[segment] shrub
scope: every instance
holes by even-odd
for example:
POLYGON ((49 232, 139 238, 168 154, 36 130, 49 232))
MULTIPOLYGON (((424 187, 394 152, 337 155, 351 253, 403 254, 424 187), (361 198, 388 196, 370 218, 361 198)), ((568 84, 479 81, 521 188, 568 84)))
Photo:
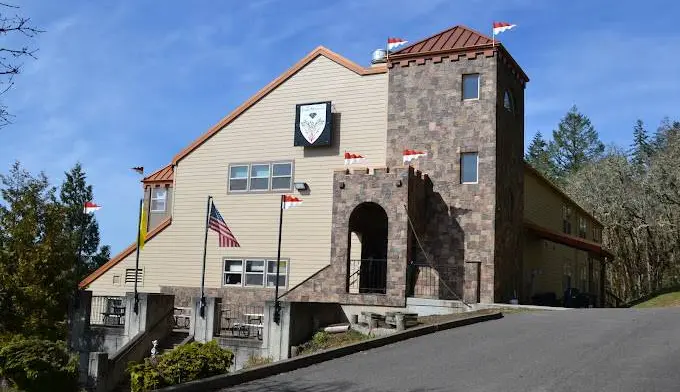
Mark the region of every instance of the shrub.
POLYGON ((262 365, 268 364, 273 362, 273 358, 268 356, 267 357, 255 355, 250 355, 248 359, 244 364, 243 369, 246 369, 262 365))
POLYGON ((233 355, 231 351, 221 348, 216 342, 212 341, 205 344, 195 342, 183 345, 156 357, 154 361, 149 358, 145 359, 143 363, 137 364, 131 363, 128 368, 131 378, 131 387, 133 392, 147 391, 203 378, 226 373, 233 364, 233 355))
POLYGON ((323 350, 347 345, 371 338, 371 337, 354 330, 347 330, 349 331, 338 333, 330 333, 323 331, 319 331, 313 335, 312 339, 300 345, 300 354, 308 354, 323 350))
POLYGON ((0 350, 0 375, 20 390, 28 392, 37 391, 78 391, 78 370, 77 359, 69 353, 64 342, 55 342, 32 338, 28 339, 16 338, 4 342, 0 350))

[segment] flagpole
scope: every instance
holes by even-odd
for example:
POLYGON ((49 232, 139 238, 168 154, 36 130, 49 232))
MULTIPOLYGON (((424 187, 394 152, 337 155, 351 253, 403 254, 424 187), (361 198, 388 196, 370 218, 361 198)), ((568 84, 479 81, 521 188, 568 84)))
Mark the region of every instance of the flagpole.
POLYGON ((141 221, 142 217, 143 205, 144 198, 140 198, 139 211, 137 223, 138 229, 137 240, 136 255, 135 270, 134 293, 134 307, 133 309, 135 314, 138 314, 138 305, 139 301, 138 292, 138 278, 139 264, 140 248, 141 226, 142 222, 141 221))
POLYGON ((495 47, 495 34, 493 28, 493 22, 492 24, 492 48, 495 47))
POLYGON ((281 195, 280 204, 280 213, 279 226, 278 241, 277 264, 276 271, 275 294, 274 322, 279 325, 280 319, 280 306, 278 294, 279 288, 280 261, 281 248, 282 234, 282 224, 284 201, 285 195, 281 195))
POLYGON ((212 196, 209 195, 207 201, 207 210, 205 224, 204 247, 202 267, 201 284, 200 312, 200 317, 205 319, 205 307, 206 305, 204 289, 205 273, 206 266, 207 246, 208 231, 209 225, 209 221, 211 209, 211 202, 212 196))

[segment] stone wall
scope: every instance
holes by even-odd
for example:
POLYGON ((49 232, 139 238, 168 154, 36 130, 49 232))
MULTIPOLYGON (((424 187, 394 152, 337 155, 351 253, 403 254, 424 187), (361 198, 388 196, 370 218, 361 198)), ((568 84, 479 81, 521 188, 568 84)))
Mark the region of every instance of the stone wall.
POLYGON ((497 201, 495 235, 495 281, 496 302, 507 302, 514 297, 527 301, 522 281, 524 196, 524 84, 507 64, 509 58, 502 49, 498 54, 496 112, 497 134, 497 177, 496 197, 497 201), (506 90, 511 91, 513 110, 507 110, 504 106, 504 94, 506 90))
POLYGON ((473 56, 455 55, 413 62, 408 65, 394 65, 389 72, 387 159, 388 166, 401 165, 403 149, 424 149, 429 154, 414 164, 432 181, 432 189, 427 193, 425 210, 427 226, 421 234, 426 252, 437 268, 446 272, 447 286, 456 293, 447 293, 454 298, 463 296, 465 276, 465 261, 481 262, 481 302, 494 301, 494 262, 496 198, 496 167, 497 163, 496 140, 496 58, 493 51, 473 56), (460 156, 461 152, 477 152, 479 156, 479 184, 460 184, 460 156), (462 74, 480 73, 480 100, 462 101, 462 74))
MULTIPOLYGON (((222 306, 236 305, 247 306, 256 306, 263 307, 265 301, 274 299, 274 288, 226 287, 220 288, 205 288, 205 297, 220 297, 222 301, 222 306)), ((193 307, 192 298, 200 298, 200 287, 161 286, 161 293, 172 294, 175 296, 175 306, 184 307, 193 307)), ((284 292, 284 288, 279 287, 280 293, 284 292)))
POLYGON ((404 306, 406 297, 406 264, 409 256, 408 223, 406 210, 404 206, 408 205, 410 184, 418 184, 409 180, 414 174, 413 169, 399 168, 395 169, 376 169, 370 174, 364 169, 350 173, 343 171, 335 172, 333 184, 333 210, 331 250, 331 264, 292 289, 283 297, 286 301, 297 302, 333 302, 345 304, 360 304, 390 306, 404 306), (349 294, 347 287, 349 220, 352 211, 363 202, 372 202, 381 206, 388 216, 387 275, 386 294, 349 294))

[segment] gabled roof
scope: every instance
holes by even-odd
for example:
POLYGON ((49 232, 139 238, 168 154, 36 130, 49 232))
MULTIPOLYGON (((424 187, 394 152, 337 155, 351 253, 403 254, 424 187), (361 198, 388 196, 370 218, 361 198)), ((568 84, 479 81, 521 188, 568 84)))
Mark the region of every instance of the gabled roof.
POLYGON ((453 51, 463 50, 492 45, 492 39, 476 31, 465 26, 459 25, 448 29, 429 37, 414 43, 392 54, 390 57, 409 54, 422 54, 434 52, 453 51))
POLYGON ((237 118, 248 109, 254 105, 283 83, 318 57, 323 56, 352 71, 362 76, 382 73, 386 73, 387 69, 385 65, 381 65, 367 68, 361 66, 342 56, 331 51, 323 46, 319 46, 285 72, 271 82, 242 104, 212 127, 205 133, 176 155, 173 159, 172 164, 176 165, 179 161, 201 145, 221 129, 226 126, 237 118))
MULTIPOLYGON (((137 250, 137 243, 135 242, 118 254, 82 280, 78 285, 79 289, 85 289, 90 284, 98 278, 123 260, 137 250)), ((165 229, 171 225, 171 217, 169 217, 163 221, 155 228, 146 235, 146 242, 148 242, 165 229)))
POLYGON ((170 164, 145 177, 142 181, 144 183, 169 183, 173 182, 174 176, 174 165, 170 164))

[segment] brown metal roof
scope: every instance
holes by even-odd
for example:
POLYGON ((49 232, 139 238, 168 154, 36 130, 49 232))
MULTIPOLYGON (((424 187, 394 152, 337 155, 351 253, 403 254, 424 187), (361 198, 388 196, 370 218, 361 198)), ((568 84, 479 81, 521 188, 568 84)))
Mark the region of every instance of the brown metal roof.
POLYGON ((480 33, 465 26, 459 25, 448 29, 410 45, 389 56, 395 56, 411 54, 423 54, 433 52, 456 51, 475 48, 476 47, 492 44, 492 39, 480 33))
POLYGON ((170 164, 166 166, 151 174, 143 179, 142 182, 147 183, 155 183, 162 182, 164 183, 173 182, 174 176, 174 165, 170 164))
POLYGON ((602 244, 594 242, 578 237, 555 231, 538 225, 525 219, 524 224, 525 228, 539 237, 557 243, 588 252, 592 254, 606 257, 613 260, 616 256, 602 247, 602 244))

